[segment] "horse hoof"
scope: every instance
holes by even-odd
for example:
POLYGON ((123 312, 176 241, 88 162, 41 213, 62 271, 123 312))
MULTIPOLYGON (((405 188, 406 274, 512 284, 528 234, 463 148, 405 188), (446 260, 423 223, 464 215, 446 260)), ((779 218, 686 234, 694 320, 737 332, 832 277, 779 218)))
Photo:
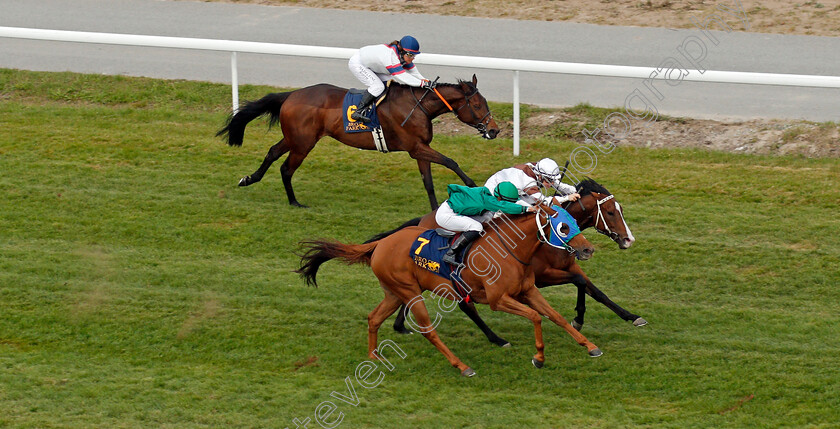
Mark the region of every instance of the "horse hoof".
POLYGON ((500 338, 495 338, 497 339, 490 340, 490 342, 500 347, 510 347, 510 343, 509 342, 505 340, 500 338))
POLYGON ((239 180, 238 186, 240 186, 241 187, 250 185, 249 180, 250 180, 250 176, 246 176, 239 180))
POLYGON ((532 358, 532 363, 536 369, 542 369, 544 366, 544 361, 540 361, 535 358, 532 358))
POLYGON ((310 208, 306 205, 300 204, 299 202, 295 201, 294 202, 290 202, 290 205, 293 206, 301 208, 310 208))
POLYGON ((500 346, 503 348, 510 348, 512 347, 510 343, 508 342, 500 346))
POLYGON ((601 350, 599 348, 595 348, 595 349, 589 351, 589 356, 592 357, 598 357, 602 355, 603 354, 601 350))
POLYGON ((633 321, 633 325, 637 327, 639 327, 647 325, 648 323, 646 320, 640 317, 633 321))
POLYGON ((580 331, 582 327, 582 324, 578 323, 576 320, 572 320, 571 324, 573 328, 577 330, 578 331, 580 331))
POLYGON ((475 376, 476 373, 475 372, 473 369, 468 367, 461 372, 461 375, 464 377, 471 377, 475 376))
POLYGON ((413 331, 405 328, 404 327, 400 329, 395 329, 396 332, 400 334, 406 335, 410 335, 413 334, 413 331))

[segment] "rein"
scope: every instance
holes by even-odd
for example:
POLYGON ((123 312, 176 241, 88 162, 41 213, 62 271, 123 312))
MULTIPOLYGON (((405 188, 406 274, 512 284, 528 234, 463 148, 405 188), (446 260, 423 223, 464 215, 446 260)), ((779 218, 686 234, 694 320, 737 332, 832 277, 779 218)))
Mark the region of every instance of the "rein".
MULTIPOLYGON (((416 109, 419 106, 426 116, 431 117, 431 114, 423 108, 421 104, 422 100, 428 95, 429 91, 428 88, 418 100, 413 90, 410 91, 416 102, 415 106, 413 107, 400 126, 402 127, 408 120, 416 109)), ((443 100, 443 98, 438 91, 434 89, 435 93, 443 100)), ((435 85, 439 78, 438 76, 432 84, 433 87, 435 85)), ((452 109, 444 99, 444 103, 452 110, 452 109)))
POLYGON ((453 111, 453 108, 451 106, 447 101, 440 93, 435 86, 432 89, 435 93, 443 102, 450 111, 453 111))
POLYGON ((501 236, 497 228, 493 228, 497 236, 505 249, 515 260, 521 264, 526 266, 530 265, 530 263, 521 261, 507 246, 504 239, 501 236))
MULTIPOLYGON (((418 99, 414 91, 410 91, 416 102, 414 106, 401 124, 402 127, 408 120, 416 109, 419 106, 426 116, 431 118, 431 113, 424 108, 421 103, 428 94, 433 91, 450 111, 456 114, 465 106, 469 104, 471 98, 478 94, 478 90, 469 95, 465 95, 465 102, 457 108, 453 108, 444 97, 437 89, 435 85, 439 77, 432 82, 432 88, 426 90, 420 98, 418 99)), ((483 117, 479 118, 472 107, 470 105, 470 112, 472 116, 477 122, 476 124, 468 124, 481 133, 486 135, 487 129, 487 124, 493 119, 489 107, 487 112, 483 117)))

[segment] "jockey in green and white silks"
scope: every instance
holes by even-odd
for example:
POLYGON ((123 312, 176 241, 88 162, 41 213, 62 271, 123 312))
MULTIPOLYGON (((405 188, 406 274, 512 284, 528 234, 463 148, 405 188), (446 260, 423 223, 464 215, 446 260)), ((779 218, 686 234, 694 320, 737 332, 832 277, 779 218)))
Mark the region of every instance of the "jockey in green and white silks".
POLYGON ((431 88, 431 82, 423 77, 417 69, 413 61, 416 55, 420 54, 419 43, 413 36, 405 36, 401 39, 387 44, 372 45, 363 47, 349 59, 348 66, 350 70, 368 89, 365 93, 355 112, 351 115, 352 119, 366 122, 370 121, 366 108, 386 90, 383 82, 393 79, 399 83, 410 86, 431 88))
POLYGON ((484 185, 487 189, 492 190, 500 183, 507 181, 515 185, 520 194, 522 202, 529 205, 542 204, 548 205, 555 204, 561 204, 567 201, 576 201, 579 197, 574 186, 560 182, 559 178, 561 173, 558 164, 550 158, 545 158, 536 163, 527 163, 504 169, 499 171, 488 178, 484 185), (553 188, 564 196, 544 196, 540 191, 540 185, 548 189, 553 188))
POLYGON ((502 182, 497 185, 492 194, 486 187, 469 187, 451 184, 447 187, 449 198, 441 204, 436 213, 435 220, 442 228, 453 231, 463 231, 462 235, 456 239, 442 259, 445 263, 458 264, 456 254, 481 235, 483 228, 482 223, 491 219, 495 213, 499 211, 510 214, 521 214, 527 212, 535 212, 537 207, 517 204, 519 193, 515 186, 509 182, 502 182))

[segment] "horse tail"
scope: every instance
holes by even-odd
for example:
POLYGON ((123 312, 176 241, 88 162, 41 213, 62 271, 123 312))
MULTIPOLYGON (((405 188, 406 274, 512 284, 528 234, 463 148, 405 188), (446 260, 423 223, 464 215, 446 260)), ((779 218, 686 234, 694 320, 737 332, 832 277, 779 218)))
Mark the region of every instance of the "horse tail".
POLYGON ((251 121, 261 116, 269 114, 269 128, 279 123, 280 108, 292 92, 286 92, 284 93, 271 93, 258 100, 248 102, 241 107, 238 111, 228 117, 225 126, 216 133, 216 136, 226 136, 228 145, 233 146, 241 146, 243 141, 245 127, 251 121))
POLYGON ((301 264, 299 269, 295 270, 305 281, 308 285, 317 286, 316 275, 319 268, 323 263, 336 258, 349 265, 359 263, 370 264, 372 254, 378 243, 376 242, 356 245, 348 244, 343 244, 337 241, 315 240, 310 241, 303 241, 299 244, 308 250, 301 256, 301 264))
POLYGON ((407 221, 395 229, 376 234, 363 243, 370 243, 381 240, 388 236, 393 234, 402 229, 413 226, 417 226, 420 224, 422 217, 418 217, 407 221))

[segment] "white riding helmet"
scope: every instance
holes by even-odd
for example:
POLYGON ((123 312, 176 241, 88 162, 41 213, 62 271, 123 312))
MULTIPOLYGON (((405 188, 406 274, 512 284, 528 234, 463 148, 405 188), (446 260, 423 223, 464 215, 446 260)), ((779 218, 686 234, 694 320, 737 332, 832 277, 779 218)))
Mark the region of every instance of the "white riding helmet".
POLYGON ((556 184, 560 174, 560 169, 557 163, 553 160, 549 158, 544 158, 531 167, 540 180, 545 180, 553 185, 556 184))

